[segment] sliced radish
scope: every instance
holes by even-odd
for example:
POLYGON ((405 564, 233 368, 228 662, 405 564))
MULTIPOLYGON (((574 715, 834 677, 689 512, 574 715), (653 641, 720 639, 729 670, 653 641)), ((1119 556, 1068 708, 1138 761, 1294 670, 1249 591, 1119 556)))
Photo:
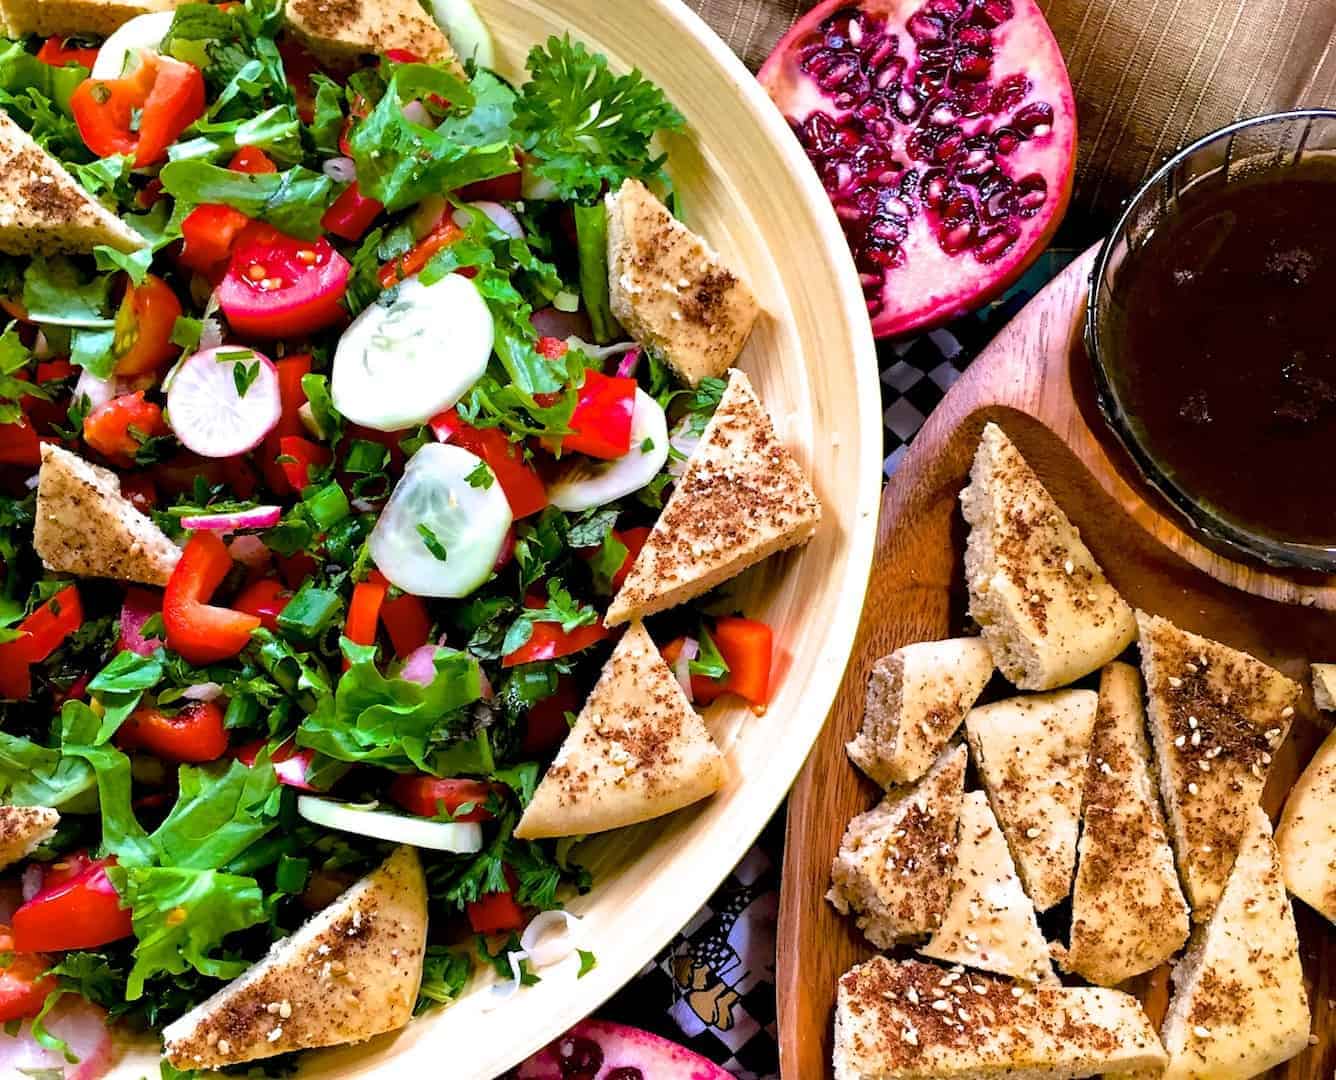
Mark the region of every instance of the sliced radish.
POLYGON ((489 308, 470 279, 452 273, 428 286, 415 277, 404 281, 394 293, 364 310, 341 337, 332 367, 331 392, 335 408, 349 420, 377 430, 395 431, 418 425, 457 403, 485 371, 493 348, 494 326, 489 308))
POLYGON ((196 352, 177 367, 167 394, 168 420, 178 439, 189 449, 204 457, 230 458, 254 448, 277 424, 282 412, 276 368, 269 359, 249 348, 226 346, 196 352), (238 391, 238 384, 247 385, 244 394, 238 391))
POLYGON ((473 59, 479 67, 490 68, 495 66, 496 61, 494 44, 489 31, 470 0, 431 0, 429 7, 437 23, 446 34, 459 57, 464 60, 473 59))
POLYGON ((475 455, 455 445, 428 443, 410 459, 369 538, 370 553, 377 566, 393 585, 416 596, 460 598, 471 594, 491 576, 513 518, 507 497, 489 468, 475 455))
POLYGON ((631 450, 621 458, 610 461, 598 461, 578 455, 564 460, 561 474, 548 490, 549 502, 563 511, 574 512, 602 505, 635 492, 651 482, 667 462, 669 447, 666 418, 662 407, 643 390, 637 389, 632 423, 631 450))
POLYGON ((137 56, 141 48, 158 52, 171 27, 176 14, 172 9, 141 14, 124 23, 107 38, 99 50, 98 55, 90 72, 90 77, 99 80, 115 80, 122 77, 131 56, 137 56))
POLYGON ((453 220, 463 228, 468 228, 472 220, 470 209, 479 212, 489 219, 493 225, 512 238, 523 239, 525 235, 523 227, 517 217, 500 203, 485 200, 470 203, 454 212, 453 220))
POLYGON ((302 795, 297 798, 298 813, 307 820, 326 828, 420 848, 458 853, 475 853, 482 848, 482 828, 475 823, 439 822, 374 810, 366 810, 318 797, 302 795))
POLYGON ((274 505, 266 505, 229 513, 204 514, 183 517, 180 522, 183 529, 223 532, 229 533, 243 530, 266 529, 277 525, 281 517, 282 507, 274 505))
POLYGON ((121 610, 119 625, 119 647, 143 656, 151 655, 164 644, 159 638, 146 638, 141 629, 154 616, 161 613, 161 595, 133 585, 127 591, 121 610))

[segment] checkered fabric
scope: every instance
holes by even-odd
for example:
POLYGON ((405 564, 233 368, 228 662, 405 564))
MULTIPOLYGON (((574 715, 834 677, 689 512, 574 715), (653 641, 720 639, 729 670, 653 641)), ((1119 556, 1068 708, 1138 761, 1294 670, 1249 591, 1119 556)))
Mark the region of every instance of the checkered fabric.
MULTIPOLYGON (((687 1046, 714 1061, 740 1080, 770 1080, 779 1076, 774 975, 779 876, 783 847, 783 814, 781 810, 737 868, 665 950, 650 963, 598 1014, 604 1018, 644 1028, 687 1046)), ((884 473, 890 477, 901 461, 911 440, 953 383, 1004 324, 1052 277, 1077 255, 1074 251, 1051 250, 1000 300, 939 330, 901 342, 882 344, 879 349, 885 444, 884 473)))

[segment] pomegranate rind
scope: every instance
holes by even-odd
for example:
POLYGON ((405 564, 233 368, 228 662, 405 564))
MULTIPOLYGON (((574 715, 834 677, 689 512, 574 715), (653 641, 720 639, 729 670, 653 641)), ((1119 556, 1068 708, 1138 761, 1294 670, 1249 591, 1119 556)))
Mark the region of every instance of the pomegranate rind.
POLYGON ((596 1074, 579 1073, 581 1080, 602 1080, 621 1069, 638 1069, 646 1080, 734 1080, 733 1076, 705 1058, 675 1043, 644 1030, 601 1020, 584 1020, 519 1066, 516 1075, 518 1080, 568 1080, 572 1074, 568 1066, 563 1072, 562 1044, 574 1038, 587 1040, 599 1045, 604 1061, 596 1074))
POLYGON ((801 19, 781 40, 757 76, 803 144, 837 210, 856 260, 876 337, 899 337, 937 327, 984 305, 1014 283, 1046 247, 1061 222, 1070 199, 1077 145, 1075 100, 1060 49, 1035 0, 826 0, 801 19), (983 262, 969 249, 949 253, 939 240, 946 223, 921 203, 908 202, 905 226, 889 256, 901 262, 884 269, 872 262, 870 218, 861 208, 868 188, 888 198, 912 170, 921 176, 936 164, 910 153, 911 138, 921 129, 934 134, 927 121, 944 97, 919 90, 918 76, 927 65, 918 52, 922 45, 905 29, 913 18, 958 7, 962 14, 949 31, 956 35, 984 5, 1012 12, 985 32, 992 55, 984 81, 951 83, 947 94, 996 91, 1014 75, 1025 89, 997 113, 988 108, 954 117, 955 127, 965 140, 982 135, 994 136, 993 162, 1013 186, 1039 177, 1046 188, 1042 207, 1027 216, 1011 213, 991 225, 984 222, 981 189, 954 184, 952 192, 973 195, 975 237, 1006 230, 1002 255, 983 262), (858 70, 848 102, 836 103, 843 84, 824 90, 813 74, 813 52, 822 50, 828 19, 838 28, 848 12, 861 12, 864 20, 894 36, 894 52, 884 59, 871 40, 849 41, 830 50, 839 60, 816 58, 830 81, 838 64, 851 57, 858 70), (822 113, 839 137, 855 136, 853 170, 843 169, 839 145, 826 156, 811 136, 812 116, 822 113), (997 133, 1029 107, 1046 106, 1052 110, 1051 122, 1022 137, 1005 152, 997 133), (856 157, 865 144, 873 162, 893 161, 900 170, 892 179, 865 180, 856 157), (901 89, 917 98, 910 121, 897 111, 901 89), (882 115, 867 123, 855 112, 871 101, 882 107, 882 115), (898 69, 884 87, 874 85, 890 68, 898 69), (879 119, 885 131, 881 135, 871 129, 879 119))

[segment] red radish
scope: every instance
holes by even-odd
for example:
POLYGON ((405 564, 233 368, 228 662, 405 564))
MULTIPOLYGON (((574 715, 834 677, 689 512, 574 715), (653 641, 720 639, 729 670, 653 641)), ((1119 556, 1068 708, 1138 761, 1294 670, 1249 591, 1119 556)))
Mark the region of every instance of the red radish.
POLYGON ((43 1023, 48 1031, 68 1044, 78 1063, 70 1065, 59 1052, 43 1048, 31 1034, 31 1021, 24 1021, 16 1036, 0 1036, 0 1076, 16 1077, 52 1074, 71 1080, 97 1080, 107 1074, 112 1063, 113 1049, 105 1011, 74 993, 60 998, 43 1023))
POLYGON ((1012 283, 1044 248, 1061 220, 1070 196, 1076 149, 1075 103, 1061 54, 1036 0, 826 0, 801 19, 779 44, 758 75, 802 142, 841 220, 857 266, 874 332, 882 338, 937 326, 982 304, 1012 283))
POLYGON ((731 1075, 704 1057, 647 1031, 600 1020, 584 1020, 519 1066, 516 1075, 519 1080, 678 1080, 734 1080, 731 1075))
POLYGON ((229 533, 243 530, 266 529, 277 525, 282 515, 282 507, 275 505, 266 505, 229 513, 204 514, 183 517, 180 522, 183 528, 189 530, 202 530, 229 533))
POLYGON ((248 348, 225 346, 196 352, 182 363, 174 373, 167 396, 168 418, 175 435, 187 448, 206 458, 229 458, 252 450, 277 424, 281 415, 281 400, 276 367, 268 358, 248 348))
POLYGON ((145 638, 142 633, 142 627, 151 617, 161 612, 162 597, 160 593, 137 587, 131 587, 127 591, 121 610, 119 629, 119 648, 147 656, 164 645, 159 638, 145 638))

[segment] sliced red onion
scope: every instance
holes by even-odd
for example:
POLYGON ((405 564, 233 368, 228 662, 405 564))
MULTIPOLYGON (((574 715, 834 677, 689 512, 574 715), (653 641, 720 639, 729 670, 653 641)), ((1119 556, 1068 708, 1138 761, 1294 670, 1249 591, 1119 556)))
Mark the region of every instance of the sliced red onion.
POLYGON ((696 639, 688 637, 684 639, 680 652, 674 666, 674 673, 688 700, 694 701, 690 669, 689 665, 699 654, 699 643, 696 639))
POLYGON ((52 1074, 62 1076, 67 1080, 96 1080, 107 1075, 112 1064, 113 1048, 106 1012, 77 994, 69 994, 60 998, 44 1021, 47 1031, 67 1043, 77 1064, 67 1063, 62 1053, 42 1047, 31 1034, 31 1021, 24 1021, 15 1036, 0 1037, 0 1076, 16 1077, 52 1074))
POLYGON ((517 217, 509 210, 499 203, 491 201, 477 201, 467 205, 482 213, 505 234, 516 239, 522 239, 525 234, 522 226, 517 217))
POLYGON ((350 184, 356 181, 357 177, 356 166, 352 158, 342 156, 327 159, 322 166, 322 170, 326 176, 337 183, 350 184))
POLYGON ((36 863, 31 863, 24 870, 21 876, 22 903, 26 903, 32 900, 41 890, 44 874, 43 866, 36 863))
POLYGON ((49 342, 43 330, 38 329, 34 339, 33 350, 33 354, 36 359, 43 360, 48 359, 51 355, 51 351, 49 342))
POLYGON ((629 378, 634 377, 642 354, 638 348, 632 348, 621 355, 616 368, 616 377, 629 378))
POLYGON ((73 397, 76 402, 81 396, 88 398, 90 409, 96 408, 110 401, 116 394, 114 380, 100 378, 94 375, 88 369, 83 369, 74 387, 73 397))
POLYGON ((434 644, 426 644, 412 651, 404 660, 399 673, 399 678, 425 686, 430 686, 436 677, 435 657, 438 646, 434 644))
POLYGON ((531 919, 521 935, 520 944, 534 968, 544 968, 561 962, 573 953, 578 945, 582 922, 579 918, 563 910, 542 911, 531 919))
POLYGON ((668 473, 675 479, 680 478, 700 442, 701 436, 691 433, 688 424, 684 421, 676 430, 669 440, 671 448, 683 456, 679 459, 671 455, 667 467, 668 473))
POLYGON ((262 569, 268 566, 272 560, 272 553, 259 537, 251 534, 241 534, 232 539, 227 546, 229 554, 234 561, 252 569, 262 569))
POLYGON ((144 637, 142 631, 144 624, 160 611, 160 599, 154 594, 140 588, 129 588, 121 610, 119 627, 121 648, 146 657, 163 645, 161 639, 144 637))
POLYGON ((204 682, 190 686, 181 691, 181 697, 190 701, 208 702, 216 700, 223 694, 223 687, 215 682, 204 682))
POLYGON ((581 341, 581 346, 587 353, 590 347, 585 347, 582 340, 593 336, 592 328, 586 314, 582 312, 565 312, 552 307, 536 310, 531 316, 531 323, 539 336, 555 338, 569 342, 573 339, 581 341))
POLYGON ((414 99, 402 106, 402 116, 410 123, 425 127, 432 128, 436 126, 434 120, 424 104, 420 100, 414 99))
POLYGON ((220 532, 234 532, 247 529, 266 529, 277 525, 282 516, 282 507, 275 505, 264 505, 236 512, 195 515, 181 518, 181 524, 183 529, 220 532))

